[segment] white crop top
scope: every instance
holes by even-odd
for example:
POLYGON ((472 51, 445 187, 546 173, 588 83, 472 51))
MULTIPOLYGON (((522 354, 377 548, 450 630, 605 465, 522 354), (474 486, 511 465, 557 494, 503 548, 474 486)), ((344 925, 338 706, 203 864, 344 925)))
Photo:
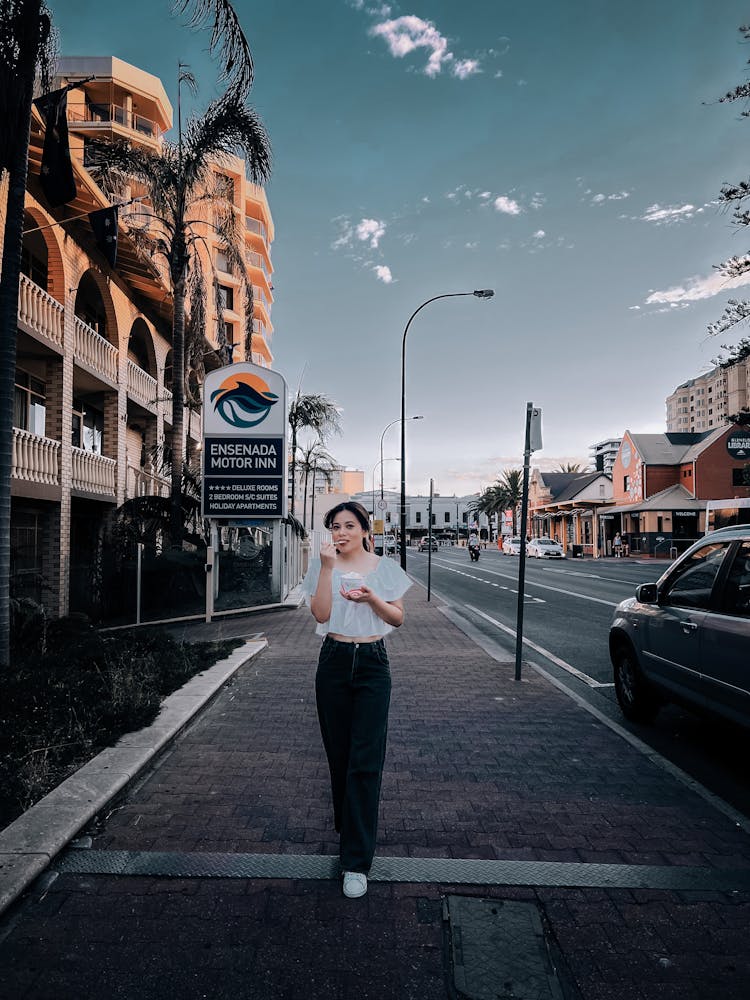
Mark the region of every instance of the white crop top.
MULTIPOLYGON (((316 634, 324 636, 331 632, 348 636, 384 636, 395 628, 376 615, 368 605, 355 603, 344 598, 340 593, 342 570, 334 567, 332 574, 332 606, 329 621, 317 624, 316 634)), ((398 564, 391 559, 380 557, 376 568, 364 577, 364 584, 384 601, 391 602, 401 598, 413 583, 398 564)), ((319 558, 314 558, 301 585, 307 605, 311 605, 312 597, 317 589, 321 566, 319 558)))

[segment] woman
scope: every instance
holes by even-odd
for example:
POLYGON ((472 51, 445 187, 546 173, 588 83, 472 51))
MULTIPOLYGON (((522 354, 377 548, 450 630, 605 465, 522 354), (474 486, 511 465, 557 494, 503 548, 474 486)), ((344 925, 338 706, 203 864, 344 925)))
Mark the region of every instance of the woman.
POLYGON ((301 586, 317 622, 316 633, 324 636, 316 676, 316 701, 321 732, 330 770, 335 827, 340 836, 340 859, 344 895, 353 899, 367 892, 367 877, 374 855, 391 686, 389 663, 383 636, 402 624, 404 616, 402 597, 412 582, 393 560, 378 557, 371 551, 369 515, 361 505, 349 500, 329 510, 323 523, 332 533, 332 543, 321 545, 320 560, 313 560, 301 586))

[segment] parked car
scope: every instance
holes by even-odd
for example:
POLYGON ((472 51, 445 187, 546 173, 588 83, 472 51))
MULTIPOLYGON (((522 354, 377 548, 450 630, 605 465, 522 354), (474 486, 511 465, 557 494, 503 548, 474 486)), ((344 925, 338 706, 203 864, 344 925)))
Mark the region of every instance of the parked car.
POLYGON ((608 636, 617 699, 626 718, 642 722, 651 720, 665 701, 673 701, 750 727, 750 526, 744 525, 712 532, 692 545, 656 582, 638 586, 635 596, 618 604, 608 636))
MULTIPOLYGON (((423 552, 427 551, 430 546, 430 540, 428 535, 419 540, 418 547, 418 551, 423 552)), ((438 544, 437 540, 433 536, 431 547, 432 551, 438 551, 438 544)))
POLYGON ((547 537, 540 537, 534 538, 527 544, 526 550, 528 557, 543 558, 557 558, 562 559, 567 558, 561 544, 547 537))
POLYGON ((511 555, 520 555, 521 549, 521 537, 506 537, 503 541, 503 553, 511 555))

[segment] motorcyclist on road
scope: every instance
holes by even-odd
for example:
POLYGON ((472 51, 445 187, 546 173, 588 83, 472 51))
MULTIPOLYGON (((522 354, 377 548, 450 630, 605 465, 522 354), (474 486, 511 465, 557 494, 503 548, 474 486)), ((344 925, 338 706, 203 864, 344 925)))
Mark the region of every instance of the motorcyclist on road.
POLYGON ((469 553, 472 561, 478 561, 480 549, 480 544, 478 535, 474 532, 472 532, 469 537, 468 542, 469 553))

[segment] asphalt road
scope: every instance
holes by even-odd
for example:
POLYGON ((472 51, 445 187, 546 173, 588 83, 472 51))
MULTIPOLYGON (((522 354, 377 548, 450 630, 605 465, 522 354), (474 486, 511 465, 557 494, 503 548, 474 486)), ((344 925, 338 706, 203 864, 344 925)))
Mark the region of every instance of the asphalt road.
MULTIPOLYGON (((630 559, 548 561, 527 558, 524 591, 523 657, 536 663, 713 792, 750 818, 750 780, 746 763, 750 749, 750 732, 697 716, 676 706, 666 706, 651 725, 636 725, 624 721, 616 702, 608 650, 608 632, 614 609, 620 600, 633 595, 636 585, 657 580, 668 564, 630 559)), ((495 549, 483 549, 478 563, 471 562, 466 549, 447 545, 432 553, 430 585, 433 593, 447 602, 476 631, 511 657, 515 655, 515 637, 518 595, 519 558, 502 554, 495 549)), ((408 550, 408 572, 427 586, 428 555, 408 550)))

